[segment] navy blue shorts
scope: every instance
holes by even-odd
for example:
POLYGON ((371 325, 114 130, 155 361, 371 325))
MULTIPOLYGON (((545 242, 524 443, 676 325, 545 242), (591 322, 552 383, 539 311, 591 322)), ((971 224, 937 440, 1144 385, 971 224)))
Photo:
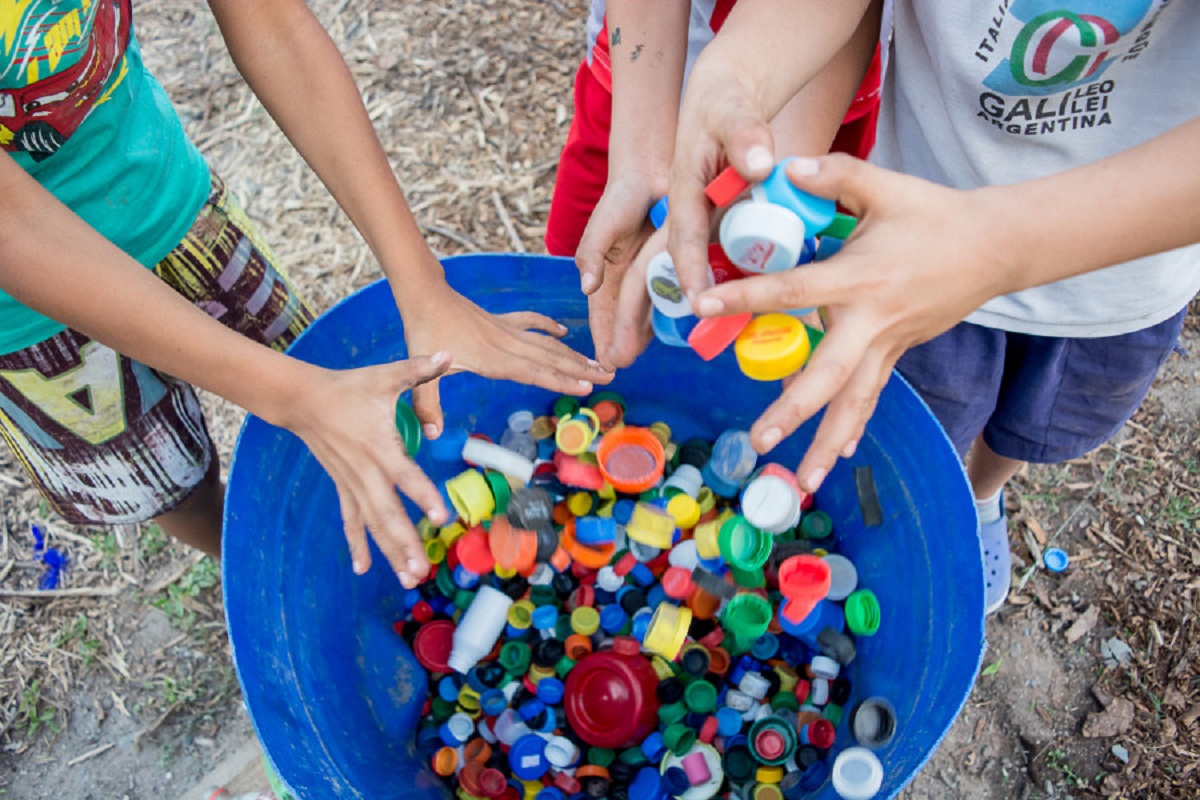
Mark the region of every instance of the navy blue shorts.
POLYGON ((1110 439, 1130 418, 1146 396, 1158 370, 1178 343, 1187 308, 1158 325, 1127 334, 1096 338, 1057 338, 1014 333, 963 322, 933 340, 908 350, 897 364, 897 369, 927 403, 942 424, 961 457, 980 433, 991 450, 1007 458, 1036 463, 1057 463, 1082 456, 1110 439))

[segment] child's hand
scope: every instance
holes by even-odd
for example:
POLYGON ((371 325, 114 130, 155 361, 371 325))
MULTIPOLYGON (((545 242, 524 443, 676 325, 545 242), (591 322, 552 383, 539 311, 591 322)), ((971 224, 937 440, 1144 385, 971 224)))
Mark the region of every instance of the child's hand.
POLYGON ((287 427, 299 436, 334 480, 338 495, 346 538, 349 545, 354 572, 364 574, 372 563, 365 533, 368 529, 404 587, 412 588, 428 573, 429 565, 417 532, 396 492, 397 486, 421 508, 434 525, 444 524, 449 517, 437 488, 408 456, 395 426, 395 407, 400 394, 444 374, 452 362, 449 354, 443 351, 431 356, 352 370, 313 369, 315 375, 288 413, 287 427))
POLYGON ((624 275, 653 229, 646 218, 650 207, 662 193, 666 178, 656 181, 649 175, 637 170, 627 170, 610 179, 600 200, 592 213, 577 250, 575 258, 581 274, 581 289, 589 298, 589 322, 597 357, 605 367, 614 367, 608 355, 614 339, 618 302, 624 275))
MULTIPOLYGON (((614 376, 596 362, 574 351, 555 339, 568 333, 566 328, 547 316, 533 312, 491 314, 442 283, 420 306, 405 313, 405 335, 410 353, 430 353, 446 349, 454 354, 449 372, 470 371, 485 377, 510 380, 533 385, 559 393, 584 396, 592 392, 595 384, 607 384, 614 376)), ((413 406, 427 438, 435 438, 442 432, 443 420, 437 379, 414 389, 413 406)))
POLYGON ((797 187, 821 196, 837 199, 861 220, 840 253, 824 262, 802 266, 785 272, 729 282, 701 293, 694 307, 701 316, 821 306, 828 332, 805 368, 756 422, 751 431, 756 449, 766 452, 828 403, 826 414, 797 472, 803 489, 814 492, 839 456, 851 456, 896 361, 905 350, 951 328, 988 299, 1011 290, 1012 264, 1003 261, 1009 251, 1000 232, 1005 211, 991 200, 991 190, 958 191, 871 166, 847 156, 838 155, 817 159, 799 159, 789 164, 788 176, 797 187))
POLYGON ((608 362, 619 368, 629 366, 645 349, 654 335, 651 325, 651 303, 646 282, 646 272, 651 259, 666 249, 669 223, 648 238, 625 273, 622 281, 614 319, 614 331, 611 345, 608 351, 608 362))

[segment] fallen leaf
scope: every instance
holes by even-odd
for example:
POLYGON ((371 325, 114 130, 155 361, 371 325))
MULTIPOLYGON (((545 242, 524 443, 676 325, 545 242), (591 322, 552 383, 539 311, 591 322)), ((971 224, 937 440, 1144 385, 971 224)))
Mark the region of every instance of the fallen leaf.
POLYGON ((1135 712, 1135 705, 1126 698, 1116 697, 1103 711, 1090 713, 1082 725, 1082 736, 1089 738, 1104 738, 1120 735, 1126 732, 1132 723, 1135 712))
POLYGON ((1091 631, 1099 620, 1099 609, 1097 605, 1093 604, 1077 619, 1071 625, 1066 631, 1064 635, 1068 643, 1074 644, 1091 631))

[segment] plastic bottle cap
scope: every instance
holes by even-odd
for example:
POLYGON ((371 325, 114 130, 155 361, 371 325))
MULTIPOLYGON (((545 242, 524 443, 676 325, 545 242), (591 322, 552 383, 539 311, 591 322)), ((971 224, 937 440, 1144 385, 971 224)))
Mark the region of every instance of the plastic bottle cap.
POLYGON ((1047 548, 1043 554, 1043 563, 1048 570, 1055 573, 1062 573, 1069 565, 1069 557, 1067 553, 1059 548, 1047 548))
POLYGON ((663 196, 654 203, 649 210, 648 216, 655 229, 660 229, 665 223, 668 216, 669 208, 668 196, 663 196))
POLYGON ((792 623, 799 624, 808 616, 819 602, 828 595, 831 577, 830 567, 824 560, 816 556, 806 555, 796 555, 785 560, 780 564, 778 577, 780 593, 788 600, 780 609, 780 615, 792 623))
POLYGON ((829 237, 845 241, 849 237, 856 227, 858 222, 857 218, 847 214, 839 213, 835 213, 833 220, 823 229, 818 231, 818 235, 825 237, 829 237))
POLYGON ((676 524, 675 518, 666 510, 644 502, 638 502, 626 527, 626 534, 629 539, 660 550, 672 548, 676 524))
POLYGON ((794 158, 787 158, 777 164, 768 176, 758 185, 751 190, 752 196, 757 200, 785 207, 801 218, 807 230, 815 234, 825 231, 836 218, 836 202, 813 195, 794 186, 786 174, 786 166, 794 158))
POLYGON ((741 514, 755 527, 771 533, 781 533, 796 525, 800 518, 800 497, 787 480, 773 475, 761 474, 746 485, 741 498, 741 514))
POLYGON ((782 271, 796 267, 804 248, 805 227, 801 218, 788 208, 770 203, 750 200, 739 202, 726 212, 719 225, 719 239, 723 249, 733 263, 742 271, 757 274, 782 271))
POLYGON ((458 764, 458 755, 455 747, 444 746, 435 753, 432 764, 434 772, 440 776, 447 777, 454 774, 458 764))
POLYGON ((448 661, 453 645, 455 626, 451 620, 439 619, 422 625, 415 635, 412 646, 413 652, 419 663, 427 670, 434 673, 451 673, 448 661))
POLYGON ((483 795, 492 798, 499 798, 506 790, 508 786, 507 780, 502 772, 498 769, 488 767, 482 770, 479 774, 478 781, 479 787, 483 795))
POLYGON ((599 569, 609 564, 616 550, 615 544, 609 544, 592 547, 584 545, 578 542, 575 536, 575 519, 570 519, 559 534, 559 544, 569 557, 577 563, 590 569, 599 569))
POLYGON ((491 548, 488 532, 481 527, 473 527, 456 541, 455 546, 456 558, 461 566, 476 575, 484 575, 491 572, 496 563, 491 548))
POLYGON ((624 413, 624 408, 621 403, 613 399, 604 399, 589 405, 599 420, 601 432, 607 432, 623 425, 624 413))
POLYGON ((619 491, 628 494, 638 494, 650 488, 662 477, 666 460, 663 444, 650 429, 627 426, 608 432, 601 438, 597 453, 600 474, 619 491))
POLYGON ((688 347, 687 338, 699 321, 698 317, 690 316, 679 318, 668 317, 656 308, 651 307, 651 327, 656 339, 666 345, 672 347, 684 348, 688 347))
POLYGON ((575 633, 586 636, 590 636, 598 630, 600 626, 600 616, 594 607, 583 606, 575 609, 571 614, 570 619, 572 629, 575 633))
POLYGON ((686 687, 684 695, 687 707, 692 711, 698 713, 709 713, 715 709, 718 693, 716 687, 706 680, 695 680, 686 687))
POLYGON ((406 402, 398 397, 395 410, 395 424, 409 457, 415 459, 419 451, 422 440, 421 425, 412 407, 406 402))
POLYGON ((835 790, 843 800, 869 800, 877 794, 881 787, 884 774, 882 765, 876 755, 865 747, 850 747, 839 753, 834 762, 831 772, 832 783, 835 790))
POLYGON ((537 534, 533 531, 513 527, 506 516, 502 515, 493 518, 488 534, 489 548, 496 565, 519 572, 525 571, 535 564, 538 546, 537 534))
POLYGON ((597 465, 583 462, 579 458, 558 450, 553 457, 553 462, 558 479, 563 485, 594 491, 598 491, 604 487, 606 479, 597 465))
POLYGON ((881 622, 881 614, 878 600, 872 591, 868 589, 862 589, 854 592, 846 598, 845 605, 846 625, 853 634, 869 636, 877 632, 881 622))
POLYGON ((670 661, 674 660, 682 647, 692 620, 692 614, 689 608, 673 606, 669 603, 661 603, 654 612, 649 624, 642 646, 648 651, 655 653, 670 661))
POLYGON ((799 370, 807 361, 811 351, 807 332, 801 321, 785 314, 773 313, 755 317, 739 335, 735 344, 735 351, 741 372, 752 379, 763 381, 781 380, 799 370))
POLYGON ((890 744, 895 735, 897 724, 896 711, 889 701, 882 697, 869 697, 860 702, 851 713, 850 724, 854 737, 859 744, 870 749, 879 749, 890 744))
POLYGON ((719 285, 734 280, 738 280, 748 276, 737 268, 725 253, 719 242, 711 242, 708 247, 708 258, 714 285, 719 285))
POLYGON ((692 529, 698 522, 700 515, 699 505, 696 500, 686 494, 681 493, 674 496, 668 501, 667 512, 675 521, 675 525, 682 530, 692 529))
POLYGON ((642 741, 657 728, 659 703, 655 693, 658 678, 648 660, 640 655, 624 655, 611 651, 600 651, 588 655, 577 662, 567 677, 564 707, 569 724, 584 742, 596 747, 625 748, 642 741))
POLYGON ((686 599, 695 589, 690 570, 680 567, 671 567, 665 571, 660 580, 663 589, 668 597, 678 600, 686 599))
POLYGON ((843 601, 857 588, 858 580, 858 571, 851 560, 837 553, 823 556, 823 560, 830 566, 831 578, 828 599, 837 602, 843 601))
POLYGON ((736 171, 733 166, 728 166, 723 170, 706 186, 705 194, 716 207, 722 208, 728 205, 750 186, 749 182, 736 171))
POLYGON ((735 342, 737 338, 754 317, 749 311, 741 314, 702 318, 688 335, 687 343, 703 360, 710 361, 719 355, 735 342))
POLYGON ((683 291, 672 259, 668 251, 663 251, 654 256, 647 266, 646 279, 648 292, 654 308, 669 318, 678 319, 692 315, 693 313, 690 303, 683 291))
MULTIPOLYGON (((493 470, 512 477, 523 484, 528 483, 534 472, 534 462, 521 454, 500 445, 475 437, 469 437, 463 447, 463 460, 480 468, 493 470)), ((478 492, 477 488, 471 487, 469 491, 478 492)), ((469 502, 473 499, 473 495, 465 499, 469 502)), ((459 491, 468 491, 466 488, 459 491)), ((490 515, 491 509, 486 512, 490 515)))
POLYGON ((550 764, 546 757, 546 740, 539 735, 530 733, 520 737, 513 743, 508 754, 508 760, 513 775, 521 780, 537 780, 549 770, 550 764))
POLYGON ((706 522, 700 523, 692 530, 697 554, 700 559, 710 560, 721 557, 718 535, 721 525, 717 519, 706 522))
POLYGON ((483 473, 476 469, 469 469, 446 481, 445 486, 452 505, 460 518, 464 520, 469 527, 475 526, 492 515, 495 507, 495 500, 483 473))
POLYGON ((559 450, 570 455, 578 455, 588 450, 599 431, 600 424, 595 412, 590 409, 581 409, 579 414, 567 419, 561 419, 556 427, 555 441, 559 450))
POLYGON ((773 537, 768 533, 754 526, 742 515, 734 515, 722 524, 718 537, 718 543, 721 556, 729 566, 748 571, 760 570, 769 558, 773 544, 773 537))
POLYGON ((732 635, 735 647, 740 652, 748 650, 756 638, 765 632, 772 618, 771 604, 764 598, 756 594, 742 593, 733 598, 726 606, 722 616, 722 623, 727 633, 732 635))

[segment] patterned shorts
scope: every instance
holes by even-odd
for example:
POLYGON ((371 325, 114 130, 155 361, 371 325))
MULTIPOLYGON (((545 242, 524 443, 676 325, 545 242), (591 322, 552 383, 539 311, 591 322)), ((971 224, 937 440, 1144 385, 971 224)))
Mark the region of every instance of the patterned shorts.
MULTIPOLYGON (((173 509, 186 498, 210 470, 215 454, 193 387, 129 358, 70 328, 24 350, 0 356, 0 433, 55 511, 72 523, 118 524, 145 521, 173 509)), ((243 209, 214 174, 209 197, 183 241, 153 269, 157 276, 216 320, 255 341, 283 351, 313 319, 313 313, 276 265, 273 254, 258 236, 243 209)))

